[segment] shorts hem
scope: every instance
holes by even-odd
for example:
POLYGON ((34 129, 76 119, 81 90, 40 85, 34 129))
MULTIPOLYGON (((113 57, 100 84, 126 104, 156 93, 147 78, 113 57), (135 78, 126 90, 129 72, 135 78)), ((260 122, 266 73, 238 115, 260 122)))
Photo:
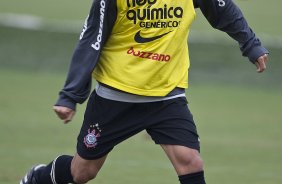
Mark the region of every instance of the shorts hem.
POLYGON ((87 154, 89 155, 85 154, 82 153, 78 151, 77 150, 77 154, 81 157, 86 160, 95 160, 103 157, 108 154, 108 153, 112 151, 112 149, 109 150, 101 153, 100 153, 96 155, 91 155, 87 154))
POLYGON ((200 152, 200 147, 198 143, 193 143, 189 144, 185 143, 177 143, 165 142, 157 141, 159 142, 154 141, 155 143, 155 144, 159 145, 163 144, 161 145, 175 145, 182 146, 197 150, 200 152))

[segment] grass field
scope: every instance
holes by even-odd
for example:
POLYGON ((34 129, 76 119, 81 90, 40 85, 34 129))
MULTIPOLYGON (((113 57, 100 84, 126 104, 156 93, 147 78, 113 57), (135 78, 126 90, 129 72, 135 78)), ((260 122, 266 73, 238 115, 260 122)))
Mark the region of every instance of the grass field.
MULTIPOLYGON (((282 184, 282 158, 282 98, 281 47, 273 46, 267 46, 271 53, 269 66, 266 72, 262 74, 256 74, 254 66, 241 56, 236 43, 213 43, 191 42, 190 47, 191 54, 190 87, 187 93, 190 108, 194 115, 201 138, 201 153, 205 162, 207 182, 211 184, 282 184)), ((72 123, 68 125, 64 125, 60 122, 52 111, 52 106, 57 98, 57 94, 64 82, 70 58, 79 33, 25 30, 0 26, 0 147, 0 184, 16 184, 29 167, 36 163, 48 162, 59 154, 71 154, 75 153, 76 136, 79 130, 83 116, 84 105, 79 106, 77 113, 72 123)), ((129 183, 144 184, 177 184, 177 177, 162 150, 151 141, 143 132, 131 139, 124 142, 113 151, 97 179, 89 183, 110 184, 114 183, 119 184, 129 183)), ((5 13, 28 14, 39 16, 47 20, 77 20, 82 21, 87 13, 90 0, 81 2, 65 0, 58 2, 54 0, 47 1, 29 0, 25 1, 13 0, 0 0, 0 16, 5 13)), ((280 9, 282 1, 274 0, 267 2, 267 11, 265 11, 265 1, 259 0, 254 1, 236 0, 254 29, 258 31, 258 35, 272 35, 276 37, 282 36, 282 26, 277 23, 281 17, 280 9)), ((193 26, 194 31, 206 30, 208 26, 200 15, 198 20, 193 26)))
MULTIPOLYGON (((280 184, 282 180, 280 173, 282 169, 282 163, 281 156, 282 152, 281 97, 281 91, 277 90, 249 88, 231 85, 211 85, 195 85, 188 91, 188 98, 190 102, 190 107, 196 119, 201 136, 202 148, 202 155, 205 161, 207 179, 210 184, 226 183, 280 184)), ((55 116, 51 108, 57 96, 57 92, 61 87, 65 77, 60 74, 55 74, 9 70, 0 69, 1 92, 0 101, 0 120, 1 124, 0 137, 1 142, 0 161, 0 184, 7 184, 16 183, 27 169, 34 163, 47 162, 60 153, 73 154, 75 150, 75 141, 81 122, 84 106, 80 106, 73 122, 68 125, 63 125, 55 116)), ((154 145, 143 133, 122 144, 113 151, 109 159, 95 183, 121 183, 146 183, 150 184, 157 183, 177 183, 176 177, 171 166, 159 147, 154 145)))
MULTIPOLYGON (((77 1, 71 0, 60 0, 59 4, 58 1, 54 0, 45 1, 41 0, 27 0, 23 1, 19 0, 0 0, 0 13, 7 13, 26 14, 35 15, 46 19, 53 20, 81 20, 85 18, 88 12, 92 0, 77 1)), ((243 11, 251 26, 255 29, 262 33, 267 33, 273 35, 282 35, 282 28, 280 24, 279 24, 282 14, 280 10, 282 3, 280 0, 272 0, 267 2, 267 4, 265 0, 234 0, 240 7, 243 11)), ((204 30, 208 27, 206 21, 202 21, 203 17, 200 12, 194 25, 193 23, 193 28, 199 30, 204 30)))

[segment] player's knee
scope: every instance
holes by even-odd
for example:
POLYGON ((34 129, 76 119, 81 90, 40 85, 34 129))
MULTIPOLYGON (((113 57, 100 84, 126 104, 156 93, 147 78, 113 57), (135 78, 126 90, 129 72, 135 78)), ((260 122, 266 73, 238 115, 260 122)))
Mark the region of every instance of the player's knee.
POLYGON ((91 180, 95 178, 98 172, 98 170, 94 168, 89 166, 90 165, 80 165, 76 167, 73 164, 71 168, 71 172, 73 179, 74 183, 78 184, 82 184, 86 183, 91 180))
POLYGON ((186 174, 187 173, 192 173, 196 172, 203 171, 203 161, 200 156, 197 150, 194 151, 189 153, 190 154, 183 155, 178 159, 180 159, 178 163, 181 163, 179 164, 178 165, 178 170, 182 173, 186 174))
POLYGON ((95 178, 97 174, 97 172, 91 172, 84 170, 86 171, 80 172, 73 172, 72 175, 73 175, 73 179, 74 183, 79 184, 84 184, 91 180, 95 178))
POLYGON ((198 155, 194 157, 193 157, 190 162, 191 168, 192 166, 195 170, 196 171, 202 171, 203 169, 203 161, 199 155, 198 155))

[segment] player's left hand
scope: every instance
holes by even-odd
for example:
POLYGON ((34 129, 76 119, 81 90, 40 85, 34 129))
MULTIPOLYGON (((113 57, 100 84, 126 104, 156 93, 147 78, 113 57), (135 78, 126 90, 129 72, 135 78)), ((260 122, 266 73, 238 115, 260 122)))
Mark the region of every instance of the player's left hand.
POLYGON ((64 121, 65 124, 69 123, 72 119, 75 114, 75 111, 74 110, 67 107, 59 106, 53 106, 53 109, 59 118, 64 121))
POLYGON ((257 68, 257 72, 259 73, 263 73, 261 72, 265 71, 266 67, 266 64, 268 60, 268 54, 264 54, 264 55, 259 57, 255 63, 255 64, 257 68))

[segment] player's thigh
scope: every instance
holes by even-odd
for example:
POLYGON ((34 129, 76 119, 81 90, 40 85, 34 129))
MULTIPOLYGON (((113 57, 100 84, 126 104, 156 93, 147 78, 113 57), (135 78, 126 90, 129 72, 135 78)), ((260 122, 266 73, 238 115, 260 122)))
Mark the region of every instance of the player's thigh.
POLYGON ((93 160, 87 160, 81 157, 77 154, 76 154, 73 159, 71 165, 71 172, 73 177, 76 178, 92 178, 96 177, 97 174, 103 165, 107 157, 107 155, 104 156, 100 158, 93 160))
POLYGON ((163 108, 154 117, 157 121, 146 128, 147 131, 155 142, 157 144, 161 145, 164 150, 175 168, 176 172, 180 175, 201 171, 203 166, 202 165, 202 161, 199 154, 200 146, 199 137, 197 131, 196 125, 194 122, 193 117, 188 107, 186 98, 178 98, 176 99, 169 100, 162 102, 165 104, 163 108))
POLYGON ((152 122, 146 129, 148 133, 152 138, 156 144, 163 145, 180 145, 198 150, 200 150, 199 134, 198 136, 196 125, 193 119, 193 117, 188 107, 186 98, 177 98, 172 100, 163 101, 163 108, 159 109, 158 113, 155 113, 153 117, 152 122))
POLYGON ((178 175, 185 175, 185 174, 198 172, 203 170, 203 163, 198 150, 184 146, 178 145, 167 145, 161 144, 161 146, 170 160, 176 171, 178 175))

